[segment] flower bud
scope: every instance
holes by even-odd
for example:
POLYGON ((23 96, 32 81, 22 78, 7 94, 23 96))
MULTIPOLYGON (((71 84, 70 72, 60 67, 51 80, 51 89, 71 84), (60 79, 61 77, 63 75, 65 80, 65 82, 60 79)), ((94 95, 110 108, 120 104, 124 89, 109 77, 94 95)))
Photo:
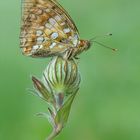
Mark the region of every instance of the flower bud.
POLYGON ((49 64, 48 65, 44 72, 44 76, 45 82, 43 82, 47 85, 48 89, 50 89, 52 93, 56 94, 60 94, 61 93, 67 95, 74 93, 79 89, 80 80, 81 80, 77 65, 73 59, 69 60, 67 60, 61 57, 57 56, 58 57, 53 57, 49 64))

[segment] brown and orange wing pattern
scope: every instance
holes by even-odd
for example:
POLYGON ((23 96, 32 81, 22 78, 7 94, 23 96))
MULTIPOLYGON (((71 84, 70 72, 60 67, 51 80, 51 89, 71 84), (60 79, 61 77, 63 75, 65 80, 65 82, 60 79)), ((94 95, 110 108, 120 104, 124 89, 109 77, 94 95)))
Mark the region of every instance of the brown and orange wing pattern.
POLYGON ((23 54, 34 57, 46 57, 56 55, 58 55, 64 52, 71 47, 77 47, 78 41, 79 43, 79 38, 78 31, 74 23, 71 18, 65 10, 54 0, 23 0, 22 5, 22 23, 20 41, 20 45, 22 49, 23 53, 23 54))

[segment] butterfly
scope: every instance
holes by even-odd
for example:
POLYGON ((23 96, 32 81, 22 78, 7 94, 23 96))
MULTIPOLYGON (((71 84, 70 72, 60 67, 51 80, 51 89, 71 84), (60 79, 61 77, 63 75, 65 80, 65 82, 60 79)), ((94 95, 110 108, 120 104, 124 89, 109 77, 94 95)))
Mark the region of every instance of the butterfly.
POLYGON ((20 42, 20 46, 24 55, 34 57, 41 57, 62 56, 66 56, 66 58, 77 58, 77 54, 78 55, 84 51, 89 49, 91 45, 91 41, 86 40, 82 40, 80 39, 78 30, 75 24, 70 16, 67 12, 57 1, 58 0, 22 0, 22 20, 21 27, 20 42))

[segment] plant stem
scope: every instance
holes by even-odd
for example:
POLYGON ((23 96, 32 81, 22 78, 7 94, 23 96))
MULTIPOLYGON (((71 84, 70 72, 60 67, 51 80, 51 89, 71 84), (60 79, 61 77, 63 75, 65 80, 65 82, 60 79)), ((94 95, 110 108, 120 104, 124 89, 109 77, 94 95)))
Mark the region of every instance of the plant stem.
POLYGON ((53 131, 50 135, 46 140, 52 140, 58 135, 54 129, 53 131))
POLYGON ((52 140, 61 132, 62 128, 61 124, 60 126, 56 127, 58 128, 53 129, 52 133, 50 135, 46 140, 52 140))

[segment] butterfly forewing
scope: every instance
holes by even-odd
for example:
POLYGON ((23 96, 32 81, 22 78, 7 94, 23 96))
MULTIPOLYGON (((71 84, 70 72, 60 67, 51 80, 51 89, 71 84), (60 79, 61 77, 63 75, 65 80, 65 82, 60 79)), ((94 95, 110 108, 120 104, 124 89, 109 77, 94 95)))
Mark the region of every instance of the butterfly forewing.
POLYGON ((55 55, 61 54, 62 53, 71 47, 76 47, 79 41, 79 37, 77 29, 74 23, 71 18, 68 14, 56 1, 52 0, 23 0, 22 3, 22 21, 21 34, 20 39, 21 39, 20 43, 21 47, 23 50, 23 54, 31 56, 41 57, 45 57, 55 55))

